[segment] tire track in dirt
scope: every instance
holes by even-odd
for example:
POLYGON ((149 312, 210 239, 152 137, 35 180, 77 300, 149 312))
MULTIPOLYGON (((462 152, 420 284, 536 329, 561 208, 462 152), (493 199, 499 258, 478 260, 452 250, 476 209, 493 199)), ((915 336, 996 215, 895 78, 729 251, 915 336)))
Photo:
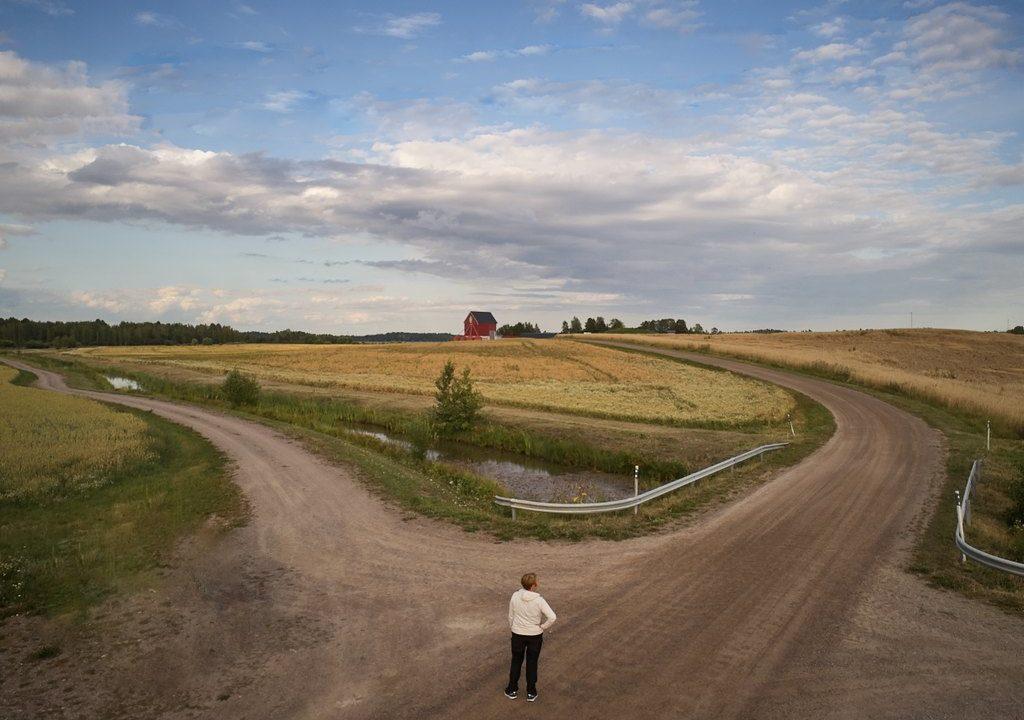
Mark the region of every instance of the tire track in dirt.
MULTIPOLYGON (((521 571, 535 569, 560 620, 549 633, 541 663, 541 700, 530 711, 548 718, 661 717, 1011 717, 1024 699, 1024 627, 1017 619, 926 587, 894 569, 911 538, 910 528, 932 499, 943 456, 938 437, 922 421, 865 394, 811 378, 728 360, 665 351, 790 387, 826 405, 836 418, 837 432, 823 448, 740 500, 685 529, 620 543, 498 543, 425 519, 409 519, 371 495, 342 468, 334 467, 269 428, 216 412, 137 396, 82 392, 87 396, 149 410, 199 431, 226 452, 237 465, 236 478, 255 509, 251 526, 232 533, 217 552, 229 558, 255 558, 287 569, 287 588, 268 587, 276 611, 317 628, 316 637, 278 663, 252 662, 252 655, 274 656, 277 643, 287 644, 287 629, 255 645, 232 633, 217 637, 216 662, 183 669, 148 703, 154 717, 463 717, 513 717, 524 710, 500 695, 507 661, 505 603, 521 571), (209 689, 249 672, 247 693, 223 702, 212 702, 209 689), (963 666, 977 668, 969 686, 951 683, 963 666), (899 667, 903 683, 893 689, 890 668, 899 667)), ((152 674, 167 657, 188 653, 171 638, 143 658, 133 673, 152 674)), ((35 370, 43 387, 66 392, 59 375, 35 370)))

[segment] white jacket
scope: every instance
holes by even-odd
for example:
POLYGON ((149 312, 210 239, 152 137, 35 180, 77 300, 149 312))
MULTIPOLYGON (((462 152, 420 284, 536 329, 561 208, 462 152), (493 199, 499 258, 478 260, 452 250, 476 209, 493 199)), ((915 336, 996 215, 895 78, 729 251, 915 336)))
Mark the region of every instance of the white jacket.
POLYGON ((520 589, 512 594, 509 605, 508 620, 512 632, 521 635, 539 635, 556 621, 556 615, 542 596, 538 593, 524 589, 520 589))

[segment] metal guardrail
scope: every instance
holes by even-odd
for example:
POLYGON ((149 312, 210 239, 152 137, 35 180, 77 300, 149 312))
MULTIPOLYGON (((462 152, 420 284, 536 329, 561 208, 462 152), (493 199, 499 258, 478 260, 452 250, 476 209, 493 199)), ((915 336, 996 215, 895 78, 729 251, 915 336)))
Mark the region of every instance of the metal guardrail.
POLYGON ((589 514, 616 511, 632 508, 683 487, 752 458, 757 457, 766 452, 786 447, 789 443, 773 443, 758 447, 681 478, 669 482, 640 494, 618 500, 590 503, 554 503, 496 496, 494 502, 498 505, 512 508, 513 520, 516 509, 550 513, 573 514, 589 514))
POLYGON ((989 554, 968 544, 965 539, 964 530, 965 522, 969 524, 971 511, 970 500, 975 483, 980 480, 982 460, 974 460, 962 498, 956 507, 957 515, 957 525, 955 533, 955 542, 962 555, 962 560, 965 561, 969 558, 985 566, 1024 577, 1024 564, 989 554))

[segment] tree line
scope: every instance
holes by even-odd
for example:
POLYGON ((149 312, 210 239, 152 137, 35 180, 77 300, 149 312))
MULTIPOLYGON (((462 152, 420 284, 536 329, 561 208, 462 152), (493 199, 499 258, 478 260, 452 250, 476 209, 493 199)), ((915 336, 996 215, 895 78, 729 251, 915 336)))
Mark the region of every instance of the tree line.
POLYGON ((585 332, 590 333, 596 333, 612 331, 618 331, 626 329, 625 325, 621 320, 614 318, 607 322, 603 317, 599 316, 595 318, 588 317, 585 322, 581 322, 579 318, 574 316, 571 320, 562 322, 562 326, 561 333, 566 334, 581 333, 585 332))
POLYGON ((515 337, 534 334, 539 334, 543 333, 538 324, 527 322, 516 322, 516 323, 503 325, 498 329, 497 334, 503 337, 515 337))
POLYGON ((180 323, 144 322, 124 322, 110 324, 102 320, 65 322, 61 321, 36 321, 11 317, 0 320, 0 347, 19 347, 30 348, 111 345, 161 345, 247 343, 299 343, 330 344, 351 343, 355 340, 349 336, 288 330, 272 332, 236 330, 229 326, 215 323, 195 325, 180 323))
POLYGON ((707 332, 699 322, 690 327, 684 319, 667 318, 646 320, 641 322, 636 328, 627 328, 621 320, 614 318, 607 322, 600 316, 594 318, 588 317, 584 323, 577 317, 562 322, 562 334, 616 332, 633 330, 643 332, 659 333, 696 334, 717 334, 720 332, 716 327, 707 332))

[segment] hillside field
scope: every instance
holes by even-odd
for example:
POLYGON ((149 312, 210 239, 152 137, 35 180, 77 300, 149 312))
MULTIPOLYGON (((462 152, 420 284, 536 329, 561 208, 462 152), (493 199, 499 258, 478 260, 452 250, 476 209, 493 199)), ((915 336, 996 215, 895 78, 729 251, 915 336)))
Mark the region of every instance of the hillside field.
POLYGON ((427 395, 434 392, 433 382, 448 358, 459 368, 469 367, 478 389, 488 402, 584 415, 670 424, 723 427, 781 422, 794 408, 793 397, 783 389, 729 373, 572 342, 505 339, 493 342, 410 343, 383 345, 241 345, 158 347, 106 347, 77 350, 77 354, 114 363, 185 368, 217 377, 234 368, 254 375, 261 380, 312 386, 427 395))
POLYGON ((601 339, 620 340, 637 344, 703 351, 816 371, 853 380, 883 390, 895 390, 992 420, 999 429, 1024 437, 1024 337, 1012 334, 930 329, 892 329, 805 333, 690 335, 600 335, 601 339))

